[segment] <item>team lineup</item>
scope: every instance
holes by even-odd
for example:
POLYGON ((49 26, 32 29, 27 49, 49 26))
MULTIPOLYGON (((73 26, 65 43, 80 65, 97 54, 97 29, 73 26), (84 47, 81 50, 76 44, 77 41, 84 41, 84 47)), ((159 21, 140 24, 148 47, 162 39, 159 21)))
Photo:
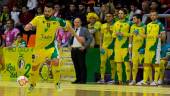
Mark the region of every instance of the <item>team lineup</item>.
POLYGON ((169 96, 170 84, 170 4, 170 0, 0 0, 0 83, 0 96, 169 96))
MULTIPOLYGON (((164 44, 166 36, 164 27, 158 19, 158 15, 156 11, 150 12, 150 16, 151 22, 146 25, 141 22, 142 16, 138 14, 134 15, 131 22, 127 20, 126 16, 127 14, 126 10, 122 9, 118 11, 119 20, 114 22, 113 17, 113 13, 106 13, 106 23, 102 24, 99 22, 92 22, 91 26, 89 23, 87 30, 89 36, 87 41, 87 37, 78 36, 75 29, 69 24, 64 20, 60 18, 53 17, 53 3, 48 3, 44 8, 44 14, 36 17, 29 23, 25 26, 24 31, 31 31, 35 26, 36 30, 36 38, 35 49, 33 53, 34 57, 35 57, 33 62, 29 80, 30 85, 29 90, 30 92, 35 88, 38 81, 40 63, 41 65, 45 60, 49 59, 52 66, 52 72, 56 89, 60 89, 60 65, 59 61, 60 57, 58 43, 56 39, 57 31, 60 27, 65 28, 71 32, 72 36, 77 38, 73 40, 73 45, 78 43, 78 46, 71 46, 72 50, 78 50, 75 48, 80 48, 80 53, 86 48, 94 45, 95 44, 85 43, 88 41, 93 42, 99 45, 100 49, 100 57, 101 61, 100 68, 101 79, 96 83, 102 84, 106 83, 111 84, 115 84, 115 77, 116 71, 118 76, 118 84, 123 84, 122 77, 122 71, 123 73, 122 64, 126 65, 125 66, 126 78, 126 84, 131 85, 148 85, 148 81, 150 85, 157 85, 162 84, 165 70, 165 65, 167 61, 164 54, 161 54, 161 46, 164 44), (105 82, 104 78, 106 67, 106 63, 108 59, 111 66, 111 80, 106 82, 105 82), (143 80, 139 82, 136 81, 138 70, 139 64, 143 64, 144 69, 143 72, 143 80), (152 80, 152 71, 154 71, 154 80, 152 80), (95 38, 90 35, 94 35, 95 33, 95 38), (131 78, 131 73, 132 75, 132 81, 131 78), (91 29, 95 28, 95 30, 91 29)), ((80 18, 74 18, 74 27, 78 23, 80 23, 78 27, 81 27, 81 20, 80 18)), ((90 13, 89 19, 95 19, 97 18, 94 13, 90 13)), ((85 83, 85 81, 81 82, 76 81, 75 83, 85 83)), ((79 74, 76 74, 77 79, 79 79, 79 74)))
POLYGON ((161 53, 161 46, 164 45, 165 39, 165 31, 163 26, 160 21, 157 20, 158 16, 157 12, 150 12, 150 17, 152 21, 149 24, 145 25, 142 21, 142 16, 138 14, 134 15, 132 19, 134 21, 132 22, 128 22, 130 21, 126 20, 126 16, 127 12, 126 11, 122 9, 121 11, 120 9, 118 15, 120 20, 116 21, 118 22, 113 22, 113 16, 111 13, 106 15, 106 19, 107 23, 103 24, 101 27, 101 33, 103 33, 103 38, 101 48, 101 65, 100 69, 101 75, 101 80, 97 82, 100 83, 115 83, 114 79, 115 71, 116 73, 117 71, 119 84, 122 84, 122 66, 123 62, 125 64, 126 78, 126 83, 130 85, 148 85, 149 81, 150 85, 154 85, 162 84, 164 72, 165 70, 166 59, 161 59, 164 58, 161 53), (112 79, 111 81, 105 82, 104 77, 105 68, 107 59, 110 60, 110 63, 112 67, 111 71, 112 75, 111 77, 112 79), (139 82, 136 82, 139 64, 143 64, 144 70, 143 80, 139 82), (154 70, 154 80, 152 80, 152 67, 154 70), (116 64, 117 68, 113 68, 114 64, 116 64), (131 72, 132 74, 132 81, 130 80, 131 76, 131 72), (130 63, 130 62, 132 62, 132 69, 130 63))

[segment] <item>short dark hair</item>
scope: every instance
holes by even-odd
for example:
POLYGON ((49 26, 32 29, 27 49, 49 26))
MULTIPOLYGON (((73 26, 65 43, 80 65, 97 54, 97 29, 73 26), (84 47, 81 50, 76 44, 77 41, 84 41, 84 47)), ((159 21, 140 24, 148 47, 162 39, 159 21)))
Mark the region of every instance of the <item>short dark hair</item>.
POLYGON ((124 12, 124 14, 127 14, 128 13, 127 10, 128 9, 123 8, 119 9, 120 12, 120 10, 124 12))
POLYGON ((22 6, 22 8, 26 8, 27 10, 30 9, 26 6, 22 6))
POLYGON ((85 3, 83 2, 81 2, 77 5, 81 5, 85 6, 85 3))
POLYGON ((137 17, 135 18, 142 20, 142 15, 140 14, 134 14, 133 17, 137 17))
POLYGON ((14 26, 15 21, 12 19, 8 19, 7 22, 11 22, 13 25, 14 26))
POLYGON ((112 14, 110 15, 114 16, 114 13, 112 12, 108 12, 107 14, 106 12, 106 16, 108 14, 112 14))
POLYGON ((52 2, 48 2, 45 6, 46 7, 54 9, 54 4, 52 2))
POLYGON ((155 12, 157 15, 158 13, 158 11, 152 10, 151 9, 150 13, 155 12))
POLYGON ((23 34, 22 33, 18 33, 17 36, 18 37, 19 36, 23 37, 23 34))

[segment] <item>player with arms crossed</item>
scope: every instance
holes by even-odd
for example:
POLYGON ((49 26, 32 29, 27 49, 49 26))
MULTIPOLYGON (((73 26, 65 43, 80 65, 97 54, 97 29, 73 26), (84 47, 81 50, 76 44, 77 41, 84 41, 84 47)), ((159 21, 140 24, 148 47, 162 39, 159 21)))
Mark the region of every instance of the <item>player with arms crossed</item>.
POLYGON ((161 22, 159 21, 158 20, 158 15, 156 11, 151 11, 150 13, 150 17, 152 21, 148 25, 147 23, 146 32, 146 44, 144 58, 144 77, 143 81, 138 83, 137 85, 147 85, 147 81, 149 77, 150 74, 152 77, 152 70, 151 66, 153 65, 155 70, 154 79, 154 81, 149 84, 152 85, 158 85, 158 81, 160 73, 160 64, 161 54, 160 56, 161 48, 161 40, 164 40, 165 38, 165 30, 161 22))
POLYGON ((135 85, 136 83, 136 78, 138 71, 138 67, 141 62, 142 64, 144 51, 145 43, 145 31, 146 27, 144 23, 141 22, 142 16, 139 14, 137 14, 133 16, 133 23, 135 23, 131 26, 130 33, 130 41, 129 48, 130 46, 130 51, 132 51, 132 61, 133 65, 132 70, 132 76, 133 78, 130 84, 129 82, 129 85, 135 85))
POLYGON ((114 48, 115 54, 114 59, 117 65, 117 72, 118 76, 119 84, 122 84, 122 64, 125 64, 126 72, 126 77, 127 83, 129 83, 131 70, 130 68, 129 57, 128 49, 129 41, 129 37, 130 21, 129 23, 126 19, 127 11, 124 9, 120 9, 118 14, 119 18, 120 19, 116 22, 115 23, 113 29, 113 33, 112 35, 114 39, 115 37, 115 43, 114 48))
POLYGON ((109 62, 111 66, 111 79, 112 79, 111 81, 107 81, 107 83, 111 84, 115 83, 114 79, 115 75, 114 64, 115 66, 114 57, 114 41, 115 41, 113 37, 112 36, 113 30, 112 30, 114 25, 113 14, 114 13, 107 13, 106 16, 106 23, 102 24, 101 29, 101 33, 102 33, 101 37, 102 37, 101 39, 102 43, 101 41, 100 54, 101 61, 100 70, 101 76, 101 80, 96 83, 105 83, 104 77, 105 73, 107 60, 109 60, 109 62))

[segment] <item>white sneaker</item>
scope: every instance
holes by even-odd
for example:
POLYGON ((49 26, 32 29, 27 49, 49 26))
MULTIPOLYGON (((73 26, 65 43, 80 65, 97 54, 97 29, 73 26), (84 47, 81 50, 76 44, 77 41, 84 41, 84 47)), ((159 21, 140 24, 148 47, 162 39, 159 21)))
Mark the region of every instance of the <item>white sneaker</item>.
POLYGON ((107 84, 114 84, 116 82, 113 80, 109 81, 108 80, 107 84))
POLYGON ((60 82, 59 82, 55 84, 55 87, 57 91, 62 91, 61 85, 60 82))
POLYGON ((136 84, 138 86, 147 85, 147 83, 142 80, 136 84))
POLYGON ((153 82, 155 81, 147 81, 146 83, 149 85, 153 82))
POLYGON ((100 80, 96 82, 99 84, 104 84, 106 82, 104 80, 100 80))
POLYGON ((136 83, 137 82, 133 80, 128 84, 131 85, 135 85, 136 83))
POLYGON ((158 85, 162 85, 163 84, 163 80, 158 80, 158 85))
POLYGON ((36 84, 30 84, 29 88, 28 89, 28 93, 31 93, 35 88, 36 84))
POLYGON ((159 84, 154 81, 153 82, 149 84, 152 86, 157 86, 159 84))

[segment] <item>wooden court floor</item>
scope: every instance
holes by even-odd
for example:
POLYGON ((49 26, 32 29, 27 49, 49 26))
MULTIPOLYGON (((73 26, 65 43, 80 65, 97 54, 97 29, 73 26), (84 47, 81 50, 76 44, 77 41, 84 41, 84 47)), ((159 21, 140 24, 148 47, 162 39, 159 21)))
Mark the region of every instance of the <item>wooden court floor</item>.
POLYGON ((89 84, 72 84, 68 82, 62 82, 61 84, 61 88, 60 90, 56 90, 54 84, 52 83, 48 83, 44 82, 38 83, 35 89, 30 93, 27 91, 28 85, 23 87, 21 87, 16 83, 18 82, 10 81, 0 81, 0 96, 170 96, 170 86, 160 86, 156 87, 146 86, 138 86, 112 85, 107 85, 89 84))

